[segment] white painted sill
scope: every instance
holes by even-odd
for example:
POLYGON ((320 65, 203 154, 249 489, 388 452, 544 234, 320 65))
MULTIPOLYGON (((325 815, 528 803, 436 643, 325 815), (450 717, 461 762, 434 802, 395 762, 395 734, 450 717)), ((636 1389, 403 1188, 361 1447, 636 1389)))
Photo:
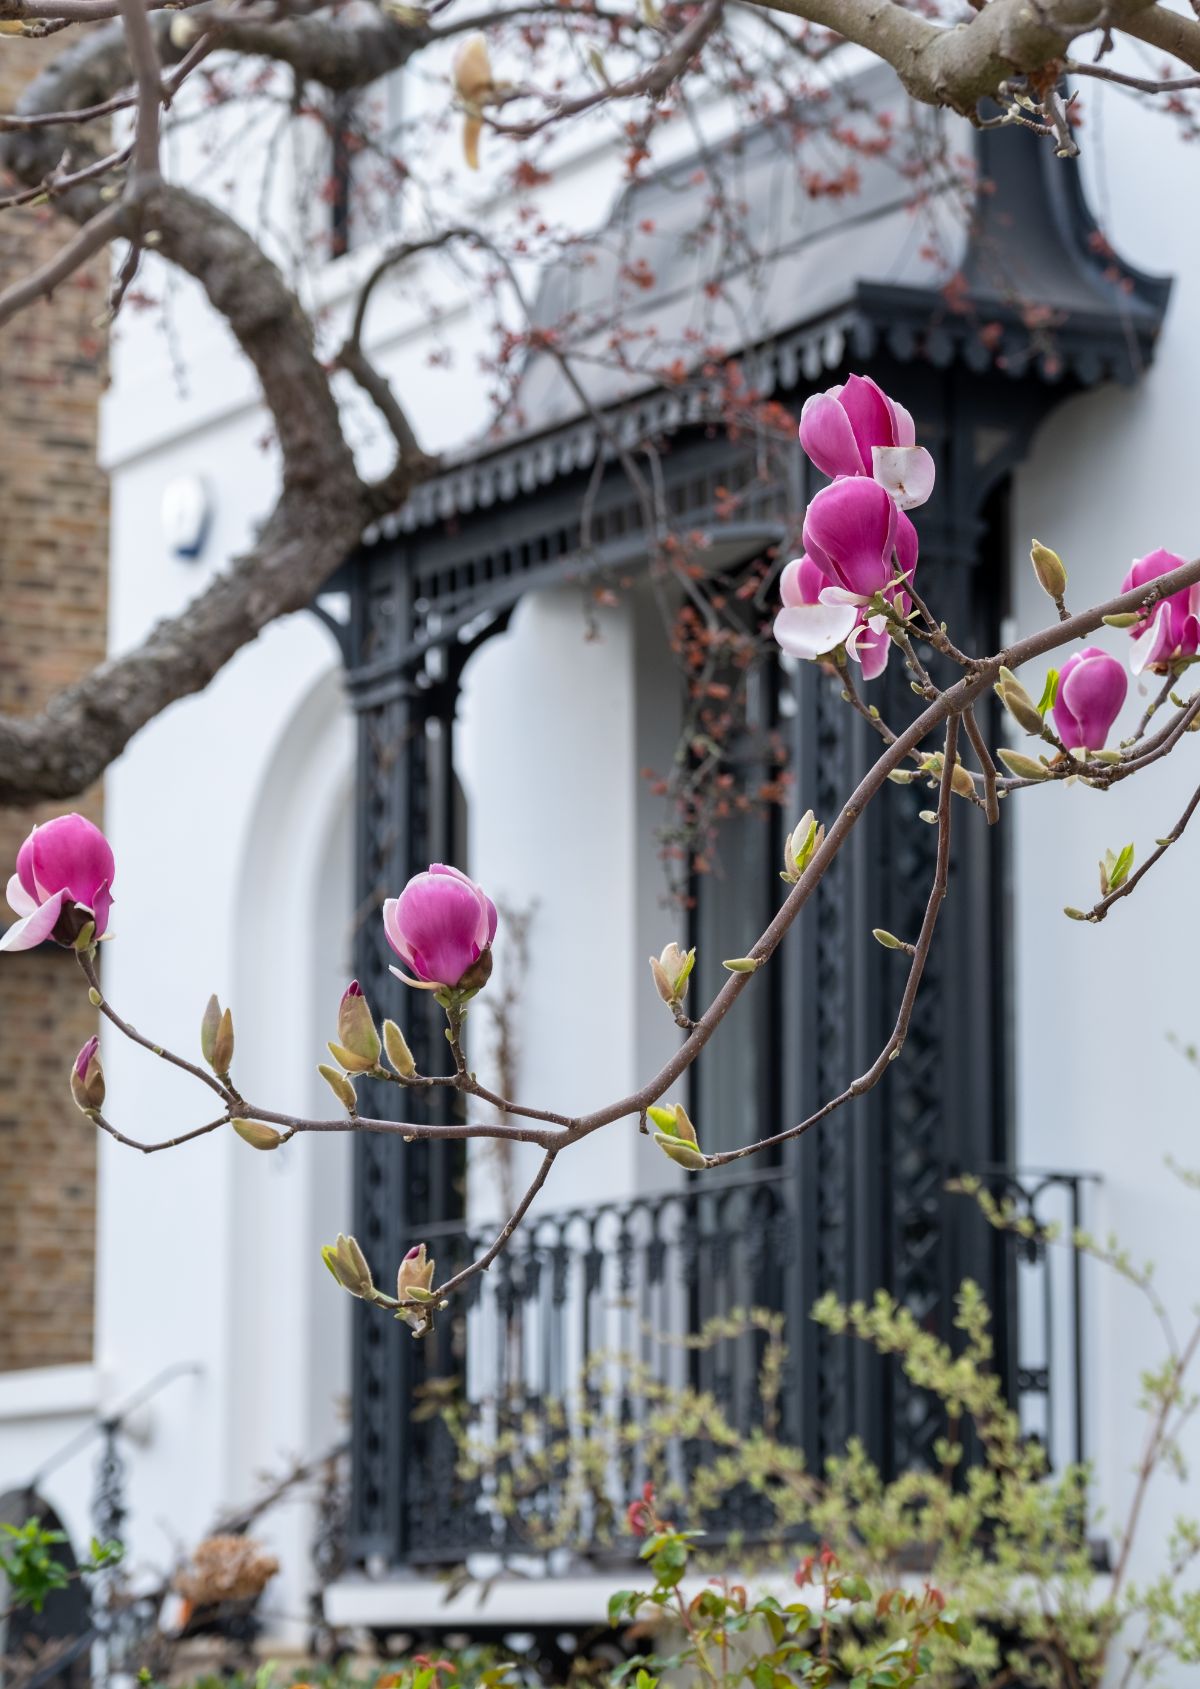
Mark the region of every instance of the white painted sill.
POLYGON ((41 1421, 94 1414, 99 1406, 99 1376, 95 1365, 78 1364, 39 1368, 0 1374, 0 1424, 22 1421, 41 1421))

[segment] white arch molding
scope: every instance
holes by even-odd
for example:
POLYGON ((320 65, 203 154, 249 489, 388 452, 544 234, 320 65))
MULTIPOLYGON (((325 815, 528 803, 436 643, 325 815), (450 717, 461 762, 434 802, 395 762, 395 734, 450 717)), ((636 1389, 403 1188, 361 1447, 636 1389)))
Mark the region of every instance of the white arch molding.
MULTIPOLYGON (((353 904, 354 719, 344 694, 340 659, 335 658, 302 698, 270 757, 248 826, 236 897, 238 930, 235 1014, 238 1080, 247 1094, 281 1108, 328 1116, 332 1099, 315 1070, 335 1029, 336 1007, 350 975, 353 904)), ((232 1185, 234 1245, 239 1255, 228 1308, 233 1383, 226 1402, 230 1467, 238 1497, 252 1495, 262 1473, 319 1453, 344 1436, 350 1360, 349 1299, 339 1295, 320 1259, 319 1247, 351 1221, 351 1148, 348 1136, 303 1136, 272 1155, 245 1149, 232 1185)), ((310 1579, 307 1528, 297 1532, 293 1508, 266 1522, 282 1552, 282 1572, 268 1590, 276 1635, 301 1627, 310 1579)))

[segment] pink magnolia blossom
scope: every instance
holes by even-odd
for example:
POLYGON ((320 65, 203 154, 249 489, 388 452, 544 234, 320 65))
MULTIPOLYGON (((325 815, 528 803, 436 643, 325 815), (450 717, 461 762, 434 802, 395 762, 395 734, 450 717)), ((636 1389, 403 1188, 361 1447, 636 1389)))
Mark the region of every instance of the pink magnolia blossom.
POLYGON ((905 614, 911 603, 896 582, 896 563, 904 575, 911 575, 917 564, 918 540, 912 522, 877 483, 861 478, 841 477, 814 497, 807 510, 803 532, 805 554, 786 565, 779 582, 783 606, 774 623, 774 636, 784 651, 799 659, 813 659, 843 645, 862 666, 865 680, 875 678, 886 666, 891 644, 884 617, 867 614, 865 606, 876 593, 883 593, 905 614))
POLYGON ((478 885, 454 867, 433 863, 428 870, 413 877, 397 899, 386 900, 383 909, 384 930, 389 943, 415 978, 394 967, 390 970, 406 983, 425 989, 449 989, 483 983, 483 979, 465 980, 490 950, 498 922, 495 906, 478 885))
POLYGON ((1125 701, 1128 682, 1123 666, 1114 656, 1098 647, 1088 647, 1071 656, 1061 668, 1053 714, 1056 728, 1066 749, 1103 750, 1109 732, 1125 701))
MULTIPOLYGON (((1200 649, 1200 587, 1200 583, 1171 595, 1146 612, 1132 635, 1134 643, 1129 666, 1136 676, 1147 669, 1164 674, 1175 659, 1194 656, 1200 649)), ((1184 565, 1185 558, 1160 549, 1134 562, 1122 583, 1123 593, 1145 585, 1184 565)))
POLYGON ((20 848, 6 894, 9 904, 20 919, 0 937, 0 950, 29 950, 49 938, 70 947, 89 921, 94 923, 94 938, 102 937, 107 929, 112 900, 111 887, 115 874, 114 855, 102 832, 82 816, 72 813, 35 827, 20 848))
POLYGON ((883 392, 871 378, 852 374, 845 383, 809 397, 803 406, 799 430, 800 444, 818 469, 832 477, 872 477, 903 510, 924 503, 932 492, 935 476, 934 462, 928 451, 915 445, 915 427, 910 412, 883 392))

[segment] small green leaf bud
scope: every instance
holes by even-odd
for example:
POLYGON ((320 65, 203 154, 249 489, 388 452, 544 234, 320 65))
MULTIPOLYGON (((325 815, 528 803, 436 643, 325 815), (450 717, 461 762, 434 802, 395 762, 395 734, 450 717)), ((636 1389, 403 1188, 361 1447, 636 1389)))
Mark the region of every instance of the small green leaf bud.
POLYGON ((747 957, 723 960, 722 966, 728 971, 739 974, 755 973, 761 964, 760 959, 747 957))
POLYGON ((339 1284, 353 1295, 360 1297, 370 1297, 375 1293, 371 1272, 357 1240, 352 1236, 339 1234, 335 1244, 323 1247, 321 1252, 323 1260, 339 1284))
POLYGON ((906 948, 903 942, 885 929, 877 928, 872 930, 872 935, 879 944, 886 949, 900 951, 906 948))

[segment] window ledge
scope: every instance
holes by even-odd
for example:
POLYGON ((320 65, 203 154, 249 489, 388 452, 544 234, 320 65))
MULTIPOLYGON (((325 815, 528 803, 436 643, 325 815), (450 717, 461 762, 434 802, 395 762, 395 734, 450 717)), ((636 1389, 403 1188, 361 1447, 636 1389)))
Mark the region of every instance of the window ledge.
POLYGON ((90 1363, 45 1367, 0 1374, 0 1423, 34 1419, 39 1420, 93 1414, 99 1403, 99 1375, 96 1367, 90 1363))

